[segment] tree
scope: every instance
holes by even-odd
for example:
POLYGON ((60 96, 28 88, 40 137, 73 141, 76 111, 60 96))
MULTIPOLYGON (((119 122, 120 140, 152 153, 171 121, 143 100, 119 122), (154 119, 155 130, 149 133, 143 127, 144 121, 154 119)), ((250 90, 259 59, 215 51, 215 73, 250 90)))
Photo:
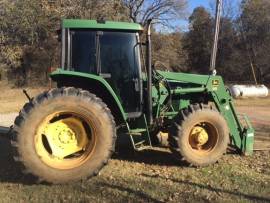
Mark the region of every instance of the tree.
POLYGON ((120 0, 109 0, 111 1, 105 0, 64 0, 66 1, 60 0, 55 0, 53 4, 53 7, 58 15, 59 16, 67 18, 75 18, 94 19, 103 18, 107 20, 114 20, 119 21, 124 20, 128 20, 128 16, 126 10, 126 8, 122 5, 122 1, 120 0))
POLYGON ((182 17, 185 13, 186 4, 186 0, 123 0, 124 7, 125 6, 128 10, 130 19, 134 22, 137 22, 143 24, 141 25, 146 25, 148 19, 153 19, 155 23, 157 23, 162 24, 167 26, 172 25, 172 21, 173 21, 182 17))
MULTIPOLYGON (((244 51, 243 53, 243 44, 236 25, 234 20, 230 17, 229 12, 226 12, 226 15, 221 17, 221 23, 219 39, 218 46, 218 50, 216 62, 216 67, 218 74, 223 76, 225 80, 229 81, 242 79, 245 80, 250 79, 250 74, 246 74, 249 64, 244 51)), ((186 34, 184 42, 185 46, 184 47, 188 54, 188 60, 190 68, 195 72, 206 74, 208 74, 213 41, 214 25, 214 19, 211 15, 204 7, 199 7, 194 10, 193 14, 189 17, 190 25, 190 31, 186 34)))
POLYGON ((104 17, 109 20, 127 20, 128 18, 127 13, 125 13, 126 8, 123 7, 121 0, 114 0, 110 1, 102 0, 72 0, 62 1, 64 0, 40 0, 1 0, 0 3, 0 44, 0 68, 7 70, 9 79, 15 79, 16 85, 28 85, 37 82, 46 82, 48 70, 49 67, 54 66, 58 66, 59 52, 59 45, 57 42, 57 35, 56 30, 60 28, 61 18, 87 18, 96 19, 100 17, 104 17))
POLYGON ((238 19, 239 27, 241 31, 242 35, 242 40, 247 46, 247 53, 251 56, 251 60, 254 65, 256 69, 256 74, 259 82, 269 81, 270 77, 270 60, 269 56, 270 50, 269 43, 270 45, 270 33, 269 29, 270 19, 270 1, 266 0, 243 0, 241 5, 242 13, 238 19))
POLYGON ((222 17, 221 20, 221 27, 220 31, 218 48, 217 61, 217 72, 224 77, 225 80, 230 81, 238 81, 240 77, 242 79, 247 79, 246 75, 243 73, 247 71, 248 64, 244 54, 241 39, 235 27, 235 23, 232 18, 226 17, 222 17))
POLYGON ((190 30, 186 35, 184 41, 184 48, 187 52, 188 56, 188 62, 190 67, 193 72, 205 73, 209 73, 209 67, 211 54, 213 30, 213 20, 209 12, 203 7, 195 8, 192 14, 189 18, 189 26, 190 30))
POLYGON ((153 63, 155 64, 155 68, 163 70, 166 70, 178 72, 180 71, 183 72, 187 72, 186 59, 186 53, 183 49, 182 38, 183 37, 182 33, 178 32, 170 33, 158 33, 154 32, 152 36, 153 46, 153 63))
POLYGON ((17 85, 21 85, 26 84, 27 81, 33 81, 38 78, 45 81, 47 69, 52 62, 52 47, 55 47, 56 41, 53 36, 55 32, 55 26, 49 26, 55 22, 48 14, 44 7, 45 3, 43 1, 21 0, 23 1, 14 0, 12 1, 5 1, 5 6, 2 12, 0 25, 2 30, 1 37, 2 41, 1 52, 1 62, 5 64, 8 68, 8 77, 16 79, 17 85), (26 59, 30 57, 32 59, 31 63, 26 59))

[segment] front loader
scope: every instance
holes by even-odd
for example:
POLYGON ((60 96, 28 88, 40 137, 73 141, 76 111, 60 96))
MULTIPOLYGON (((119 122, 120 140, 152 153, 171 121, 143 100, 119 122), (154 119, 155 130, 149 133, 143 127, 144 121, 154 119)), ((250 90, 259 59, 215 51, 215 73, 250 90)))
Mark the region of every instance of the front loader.
POLYGON ((214 74, 203 75, 157 71, 151 63, 151 22, 149 21, 146 30, 147 35, 145 44, 140 40, 143 33, 143 29, 140 24, 106 21, 65 19, 62 23, 62 41, 61 68, 51 73, 51 79, 57 84, 57 88, 44 92, 33 98, 23 107, 13 126, 12 143, 15 159, 25 171, 44 181, 54 183, 62 183, 89 178, 97 174, 108 161, 114 151, 117 135, 129 136, 134 150, 139 151, 160 145, 157 134, 167 135, 166 139, 174 157, 195 166, 204 166, 215 163, 226 151, 229 144, 243 154, 252 154, 253 148, 254 131, 247 117, 237 115, 233 105, 233 100, 221 77, 214 74), (145 45, 145 52, 141 51, 145 45))

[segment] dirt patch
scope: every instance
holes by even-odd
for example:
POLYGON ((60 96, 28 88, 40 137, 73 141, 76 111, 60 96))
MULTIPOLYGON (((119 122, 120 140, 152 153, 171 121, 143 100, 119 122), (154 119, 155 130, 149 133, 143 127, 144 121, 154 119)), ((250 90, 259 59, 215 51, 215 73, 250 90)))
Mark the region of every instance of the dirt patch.
POLYGON ((15 113, 15 112, 13 113, 8 113, 0 114, 0 126, 5 127, 9 127, 13 125, 14 121, 18 114, 19 113, 15 113))
POLYGON ((260 125, 258 124, 265 125, 270 125, 270 105, 266 107, 258 106, 239 106, 238 105, 237 110, 239 113, 243 113, 247 114, 255 125, 260 125))
MULTIPOLYGON (((0 99, 0 113, 8 113, 19 112, 19 111, 28 100, 24 93, 22 88, 13 88, 6 82, 0 82, 0 92, 1 90, 0 99)), ((47 89, 46 87, 41 87, 37 88, 25 88, 30 96, 31 97, 33 97, 37 95, 47 89)))
POLYGON ((264 98, 249 98, 239 99, 235 100, 236 107, 237 106, 242 106, 259 107, 269 107, 270 105, 270 94, 268 97, 264 98))
POLYGON ((270 149, 270 96, 266 98, 255 98, 243 99, 235 100, 236 108, 237 112, 240 113, 248 115, 254 128, 255 128, 255 149, 270 149))

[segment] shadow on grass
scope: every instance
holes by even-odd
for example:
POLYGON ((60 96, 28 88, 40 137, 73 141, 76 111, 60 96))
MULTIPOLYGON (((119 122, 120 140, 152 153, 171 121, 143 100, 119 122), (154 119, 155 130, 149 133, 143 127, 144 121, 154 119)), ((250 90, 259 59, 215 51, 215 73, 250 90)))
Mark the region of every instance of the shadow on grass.
MULTIPOLYGON (((122 186, 114 184, 111 184, 103 182, 98 184, 98 185, 102 187, 110 188, 114 190, 115 190, 115 189, 120 191, 121 192, 127 192, 128 194, 132 194, 139 198, 143 199, 146 202, 151 202, 162 203, 162 201, 156 199, 145 193, 141 191, 137 191, 130 188, 129 188, 122 186)), ((138 201, 139 203, 139 200, 138 201)))
POLYGON ((142 163, 147 164, 163 166, 189 166, 185 163, 175 159, 175 157, 169 152, 156 149, 150 149, 138 152, 137 152, 132 149, 129 150, 127 149, 116 152, 112 157, 112 159, 122 160, 125 161, 142 163))
MULTIPOLYGON (((39 182, 36 178, 30 175, 26 175, 22 173, 22 172, 17 164, 13 159, 12 154, 12 149, 10 143, 8 139, 4 137, 0 137, 0 182, 21 183, 27 185, 33 185, 39 182)), ((131 161, 141 163, 158 165, 165 166, 185 166, 185 164, 180 162, 175 159, 171 153, 165 151, 155 150, 147 150, 140 152, 135 152, 131 147, 131 145, 120 146, 121 150, 119 150, 114 154, 112 158, 120 160, 131 161)), ((46 183, 40 182, 41 183, 47 185, 46 183)))
MULTIPOLYGON (((206 185, 195 183, 189 181, 185 181, 179 180, 172 178, 167 178, 160 176, 158 177, 165 180, 169 180, 168 179, 173 182, 176 183, 180 184, 189 185, 193 187, 197 187, 201 189, 205 189, 210 191, 218 193, 222 193, 232 195, 239 197, 243 197, 243 198, 257 202, 258 201, 266 202, 270 202, 270 198, 263 197, 247 194, 241 193, 241 192, 226 190, 227 189, 216 188, 206 185)), ((153 178, 154 176, 149 175, 145 174, 142 175, 149 178, 153 178)))
MULTIPOLYGON (((17 164, 13 159, 12 154, 12 150, 10 142, 7 138, 2 136, 0 139, 0 182, 21 183, 27 185, 32 185, 38 182, 37 178, 30 175, 26 175, 22 173, 22 172, 17 164)), ((148 164, 164 165, 169 166, 174 166, 178 165, 179 167, 179 162, 175 160, 171 153, 162 151, 152 150, 148 150, 140 152, 134 152, 130 145, 120 146, 121 150, 115 153, 112 158, 115 159, 130 161, 148 164)), ((48 185, 42 182, 40 183, 48 185)))
POLYGON ((184 162, 182 162, 176 159, 171 152, 163 148, 156 148, 148 149, 141 151, 136 151, 134 150, 130 141, 128 138, 121 137, 121 139, 117 139, 116 144, 116 151, 112 157, 112 159, 122 160, 124 161, 135 162, 154 165, 165 166, 189 166, 184 162))
POLYGON ((12 154, 12 150, 10 142, 7 138, 2 136, 0 139, 0 182, 19 183, 21 183, 27 185, 32 185, 38 182, 37 179, 30 175, 26 175, 22 173, 18 166, 13 159, 12 154))

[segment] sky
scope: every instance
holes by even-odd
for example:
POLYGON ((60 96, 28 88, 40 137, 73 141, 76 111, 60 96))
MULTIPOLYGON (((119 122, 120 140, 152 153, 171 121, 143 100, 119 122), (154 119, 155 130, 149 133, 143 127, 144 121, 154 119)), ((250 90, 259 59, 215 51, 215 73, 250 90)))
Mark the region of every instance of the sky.
POLYGON ((189 0, 188 3, 189 1, 189 6, 188 4, 189 8, 188 8, 191 13, 193 9, 199 6, 209 7, 209 0, 189 0))
MULTIPOLYGON (((191 14, 194 9, 195 8, 199 6, 203 6, 208 9, 213 9, 213 6, 215 6, 215 0, 188 0, 188 6, 187 10, 188 12, 188 16, 191 14)), ((185 20, 181 20, 177 22, 176 22, 180 28, 180 29, 184 31, 188 30, 188 18, 185 20)), ((226 1, 229 2, 235 8, 241 0, 229 0, 231 1, 226 1)), ((214 8, 215 10, 215 7, 214 8)))
MULTIPOLYGON (((207 8, 210 8, 210 1, 212 0, 188 0, 188 6, 187 10, 188 12, 188 16, 191 14, 194 9, 195 8, 199 6, 203 6, 207 8)), ((188 18, 185 20, 181 20, 177 22, 176 21, 177 26, 179 26, 181 30, 185 31, 188 30, 188 18)))

